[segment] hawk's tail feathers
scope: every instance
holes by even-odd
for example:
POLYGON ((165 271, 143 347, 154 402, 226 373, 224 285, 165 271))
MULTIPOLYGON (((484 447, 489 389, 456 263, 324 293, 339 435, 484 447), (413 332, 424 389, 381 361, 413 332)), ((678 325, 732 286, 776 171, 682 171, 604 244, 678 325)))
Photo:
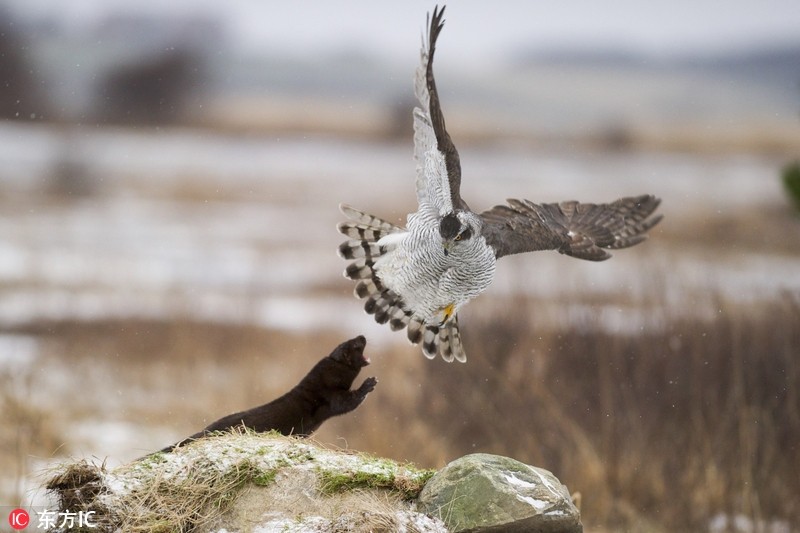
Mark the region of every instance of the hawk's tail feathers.
POLYGON ((457 361, 462 363, 466 362, 466 355, 463 348, 459 331, 457 315, 442 326, 426 325, 417 319, 412 318, 408 326, 408 338, 414 344, 422 343, 422 351, 427 358, 432 359, 439 355, 447 362, 457 361))
MULTIPOLYGON (((348 259, 366 259, 367 266, 372 267, 371 260, 384 254, 391 245, 385 246, 378 244, 379 240, 389 234, 403 231, 403 229, 389 222, 357 210, 349 206, 343 204, 339 207, 343 213, 352 220, 339 223, 336 229, 350 239, 340 244, 338 251, 341 258, 348 259)), ((364 267, 363 261, 358 268, 364 267)), ((355 280, 350 274, 345 275, 355 280)))
POLYGON ((425 324, 420 320, 416 317, 412 317, 409 322, 407 326, 407 337, 410 343, 415 345, 422 342, 423 336, 423 331, 425 328, 425 324))
MULTIPOLYGON (((344 272, 344 277, 353 280, 373 280, 374 278, 375 283, 379 283, 376 276, 374 275, 373 262, 370 258, 361 257, 349 264, 347 266, 344 272)), ((358 284, 356 288, 358 289, 358 284)))
POLYGON ((340 222, 337 226, 337 231, 350 238, 356 240, 378 241, 384 235, 388 234, 388 232, 376 227, 348 221, 346 222, 340 222))
POLYGON ((359 298, 366 298, 364 309, 366 313, 374 316, 376 322, 380 324, 389 323, 390 328, 394 331, 401 330, 409 324, 412 314, 399 296, 389 289, 382 287, 378 278, 372 277, 367 279, 363 279, 358 282, 354 291, 355 296, 359 298))
POLYGON ((384 249, 374 241, 365 239, 361 240, 353 239, 341 243, 338 249, 338 255, 344 259, 353 259, 378 257, 385 253, 384 249))
POLYGON ((392 330, 396 331, 405 327, 409 322, 412 313, 407 309, 400 298, 390 290, 384 289, 381 293, 369 295, 363 309, 369 314, 373 314, 376 322, 380 324, 384 324, 388 322, 392 330))
POLYGON ((339 231, 344 233, 341 228, 349 226, 355 226, 381 230, 383 234, 389 233, 402 230, 402 228, 388 221, 361 211, 345 204, 340 204, 340 211, 352 221, 339 224, 339 231))

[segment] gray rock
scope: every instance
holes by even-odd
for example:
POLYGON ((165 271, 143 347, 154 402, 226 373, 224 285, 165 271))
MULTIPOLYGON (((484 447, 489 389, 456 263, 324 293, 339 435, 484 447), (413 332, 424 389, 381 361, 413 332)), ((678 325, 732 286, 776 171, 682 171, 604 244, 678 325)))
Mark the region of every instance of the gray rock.
POLYGON ((579 533, 583 531, 578 510, 572 502, 567 488, 549 471, 530 466, 510 458, 488 454, 471 454, 455 460, 436 473, 426 484, 417 501, 418 509, 431 516, 441 518, 451 532, 498 532, 579 533))

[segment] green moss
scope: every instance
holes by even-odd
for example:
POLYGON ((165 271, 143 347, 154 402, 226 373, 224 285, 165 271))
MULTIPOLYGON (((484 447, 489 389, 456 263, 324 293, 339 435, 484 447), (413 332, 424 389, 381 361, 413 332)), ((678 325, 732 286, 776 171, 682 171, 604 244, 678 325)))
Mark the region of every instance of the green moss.
POLYGON ((139 463, 139 467, 146 470, 150 470, 159 465, 166 463, 168 459, 165 453, 161 452, 155 452, 141 459, 139 463))
POLYGON ((800 212, 800 161, 796 161, 785 166, 782 172, 783 184, 788 196, 789 196, 795 207, 800 212))
POLYGON ((434 470, 421 470, 409 465, 399 465, 389 460, 383 459, 376 459, 364 464, 364 470, 346 471, 333 471, 318 469, 321 492, 327 495, 359 489, 384 489, 398 492, 406 499, 412 499, 416 497, 430 478, 435 472, 434 470))
POLYGON ((305 449, 298 449, 294 450, 289 450, 286 455, 287 459, 291 461, 294 464, 302 463, 312 461, 314 460, 314 456, 309 450, 305 449))
POLYGON ((389 488, 393 486, 393 476, 389 476, 384 474, 377 474, 358 471, 354 472, 337 472, 324 470, 319 472, 321 490, 324 494, 328 495, 361 488, 389 488))
MULTIPOLYGON (((252 483, 259 486, 267 486, 274 482, 276 476, 279 470, 290 467, 313 460, 313 456, 309 451, 293 450, 289 450, 285 455, 276 459, 269 470, 260 470, 254 467, 254 471, 251 478, 252 483)), ((264 446, 259 448, 255 451, 255 455, 261 456, 265 456, 273 451, 270 447, 264 446)))
POLYGON ((258 472, 254 474, 251 480, 254 485, 261 486, 267 486, 273 483, 278 473, 278 469, 274 469, 268 471, 258 472))
POLYGON ((424 469, 419 471, 418 481, 421 485, 420 490, 430 479, 438 471, 434 469, 424 469))

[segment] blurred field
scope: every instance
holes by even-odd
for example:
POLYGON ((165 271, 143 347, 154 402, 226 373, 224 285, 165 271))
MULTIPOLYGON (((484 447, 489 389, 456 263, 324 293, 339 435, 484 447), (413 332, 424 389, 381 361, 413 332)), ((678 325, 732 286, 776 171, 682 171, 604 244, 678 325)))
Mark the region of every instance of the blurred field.
MULTIPOLYGON (((320 440, 435 468, 460 455, 476 451, 504 454, 553 470, 571 490, 582 493, 582 510, 587 530, 706 531, 716 516, 744 516, 763 524, 797 524, 800 517, 798 476, 800 431, 800 363, 796 354, 800 341, 800 302, 789 294, 775 301, 744 307, 720 301, 718 316, 707 322, 671 316, 664 329, 633 336, 579 328, 541 328, 530 318, 539 315, 537 302, 520 298, 478 320, 466 320, 464 335, 471 359, 465 366, 426 361, 414 348, 368 348, 373 362, 362 374, 379 378, 378 388, 357 412, 327 423, 316 436, 320 440)), ((311 365, 344 337, 331 334, 294 335, 252 327, 178 321, 113 321, 45 323, 15 330, 14 334, 35 337, 42 343, 41 362, 25 372, 5 369, 1 421, 4 428, 0 467, 19 481, 52 458, 91 455, 115 465, 189 434, 219 416, 272 399, 294 384, 311 365), (104 457, 104 450, 115 447, 120 455, 104 457)), ((20 498, 6 477, 4 500, 20 498)))
MULTIPOLYGON (((800 295, 797 276, 800 225, 774 184, 740 178, 737 188, 713 196, 680 185, 717 164, 683 159, 698 165, 672 183, 638 187, 664 196, 666 218, 647 243, 598 266, 551 254, 514 258, 501 265, 494 287, 466 309, 461 319, 469 361, 465 366, 429 360, 362 314, 334 256, 336 211, 320 207, 328 198, 311 194, 301 203, 292 193, 314 180, 243 181, 220 191, 214 180, 177 177, 155 184, 125 176, 112 192, 96 191, 74 199, 54 191, 20 205, 13 190, 4 198, 4 247, 0 387, 0 499, 5 502, 42 501, 39 473, 54 459, 91 456, 112 465, 125 462, 190 434, 222 415, 266 402, 291 388, 319 358, 344 339, 365 332, 372 364, 361 375, 379 377, 378 387, 358 411, 325 424, 316 436, 319 440, 435 468, 460 455, 476 451, 504 454, 549 469, 580 496, 586 531, 725 531, 726 519, 750 520, 750 531, 794 531, 800 521, 800 397, 800 295), (275 222, 306 214, 319 217, 312 224, 331 231, 293 231, 275 222)), ((642 154, 632 152, 590 163, 604 175, 635 166, 642 154)), ((343 195, 400 214, 354 185, 343 195)), ((542 195, 570 195, 571 182, 553 184, 546 169, 540 179, 551 186, 542 195)), ((748 177, 762 172, 758 159, 733 162, 748 177)), ((372 147, 368 148, 394 168, 394 151, 372 147)), ((571 162, 551 162, 551 170, 567 177, 571 162)), ((474 160, 477 173, 494 157, 488 152, 474 160)), ((596 198, 601 185, 578 184, 596 198)), ((501 182, 510 194, 532 190, 501 182)), ((669 156, 654 154, 649 160, 663 163, 669 156)), ((336 176, 336 165, 317 162, 336 176)), ((549 168, 535 155, 533 167, 549 168)))

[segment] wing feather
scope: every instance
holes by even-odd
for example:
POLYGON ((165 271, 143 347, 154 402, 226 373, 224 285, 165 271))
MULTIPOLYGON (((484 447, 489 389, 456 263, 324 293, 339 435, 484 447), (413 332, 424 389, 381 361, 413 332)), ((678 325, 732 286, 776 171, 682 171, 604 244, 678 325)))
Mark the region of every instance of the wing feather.
POLYGON ((620 249, 636 245, 647 238, 646 233, 662 219, 661 215, 652 216, 661 201, 650 194, 635 197, 625 197, 608 204, 581 203, 574 201, 546 204, 535 204, 527 200, 509 199, 507 205, 496 206, 480 214, 484 222, 483 235, 488 243, 494 250, 497 258, 513 254, 539 250, 557 250, 561 253, 585 260, 601 261, 612 257, 606 249, 620 249))
POLYGON ((440 11, 437 6, 428 22, 428 44, 423 43, 421 50, 421 60, 415 78, 415 93, 420 105, 413 113, 414 123, 415 159, 417 163, 417 177, 416 186, 419 205, 427 204, 434 208, 441 217, 457 208, 465 209, 466 205, 460 197, 461 168, 459 155, 447 131, 441 108, 433 71, 433 63, 436 41, 443 27, 444 6, 440 11))

